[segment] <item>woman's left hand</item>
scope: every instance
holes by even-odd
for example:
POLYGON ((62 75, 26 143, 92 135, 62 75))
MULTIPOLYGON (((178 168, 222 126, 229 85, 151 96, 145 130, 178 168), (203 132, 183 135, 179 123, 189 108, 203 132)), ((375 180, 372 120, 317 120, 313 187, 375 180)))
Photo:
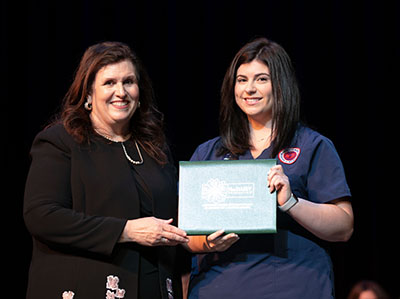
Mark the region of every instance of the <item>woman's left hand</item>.
POLYGON ((207 246, 210 252, 222 252, 226 250, 232 246, 233 244, 239 240, 239 236, 235 233, 225 234, 224 230, 219 230, 207 236, 206 235, 206 240, 207 246))
POLYGON ((277 201, 280 206, 282 206, 291 196, 292 191, 291 193, 290 183, 288 177, 284 174, 283 169, 281 165, 277 165, 273 167, 269 170, 268 177, 268 185, 270 193, 274 192, 272 191, 277 191, 277 201))
MULTIPOLYGON (((289 213, 294 220, 316 236, 324 240, 333 242, 338 241, 348 241, 353 232, 354 218, 352 208, 348 198, 339 198, 330 202, 324 203, 316 203, 300 198, 296 209, 291 209, 289 213)), ((292 194, 288 177, 284 173, 281 164, 271 168, 268 177, 268 186, 270 192, 277 191, 277 203, 281 206, 290 198, 292 194)))

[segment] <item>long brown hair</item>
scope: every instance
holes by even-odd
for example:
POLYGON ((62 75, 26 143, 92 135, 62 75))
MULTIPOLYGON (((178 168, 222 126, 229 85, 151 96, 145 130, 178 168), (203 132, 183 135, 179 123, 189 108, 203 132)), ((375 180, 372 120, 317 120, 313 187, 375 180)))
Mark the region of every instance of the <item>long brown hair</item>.
POLYGON ((138 57, 126 44, 119 42, 102 42, 89 47, 85 52, 81 60, 72 84, 69 89, 64 98, 61 114, 59 118, 70 135, 72 135, 78 143, 84 143, 89 141, 89 136, 94 133, 88 111, 84 107, 85 100, 91 92, 93 82, 98 71, 106 65, 113 64, 125 60, 130 60, 135 67, 138 81, 140 100, 140 108, 136 110, 130 121, 130 131, 132 135, 142 146, 146 152, 160 164, 164 164, 167 159, 165 152, 165 136, 163 132, 163 116, 157 109, 155 105, 153 89, 149 78, 138 57))
POLYGON ((272 135, 274 138, 272 145, 272 157, 276 156, 280 150, 290 145, 290 143, 295 133, 300 117, 300 107, 299 109, 300 96, 296 78, 289 56, 283 48, 276 43, 265 38, 258 38, 243 46, 235 56, 225 75, 221 90, 220 127, 220 133, 222 140, 222 146, 219 150, 218 155, 222 155, 230 153, 235 156, 243 154, 251 148, 250 139, 250 131, 248 119, 245 113, 236 104, 234 92, 237 71, 241 64, 248 63, 254 60, 258 60, 269 67, 272 84, 273 100, 272 113, 273 117, 272 122, 272 135))

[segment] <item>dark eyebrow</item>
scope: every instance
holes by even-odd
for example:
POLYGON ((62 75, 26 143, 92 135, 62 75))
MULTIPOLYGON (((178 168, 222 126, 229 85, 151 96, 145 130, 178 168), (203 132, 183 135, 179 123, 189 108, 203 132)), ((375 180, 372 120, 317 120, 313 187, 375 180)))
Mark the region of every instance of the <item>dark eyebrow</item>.
POLYGON ((256 76, 254 77, 260 77, 258 76, 267 75, 265 76, 270 77, 270 74, 266 73, 259 73, 254 75, 256 76))
POLYGON ((135 82, 136 82, 138 81, 136 75, 134 74, 130 75, 129 75, 123 78, 123 81, 127 80, 131 80, 135 82))
MULTIPOLYGON (((255 74, 256 79, 257 77, 265 75, 265 76, 270 77, 270 74, 266 73, 259 73, 255 74)), ((244 77, 248 78, 247 77, 246 75, 238 74, 236 77, 236 78, 240 77, 244 77)))
MULTIPOLYGON (((122 78, 123 81, 129 79, 137 80, 137 78, 135 74, 130 74, 132 75, 127 75, 127 76, 122 78)), ((114 77, 106 77, 102 80, 104 80, 104 82, 112 80, 112 81, 117 79, 114 77)))

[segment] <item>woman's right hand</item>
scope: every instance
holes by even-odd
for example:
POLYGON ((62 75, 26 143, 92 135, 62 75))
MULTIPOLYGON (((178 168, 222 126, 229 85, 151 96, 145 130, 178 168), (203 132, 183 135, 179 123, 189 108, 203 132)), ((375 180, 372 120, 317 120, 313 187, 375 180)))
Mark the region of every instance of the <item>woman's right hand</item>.
POLYGON ((165 220, 153 217, 145 217, 126 221, 127 222, 119 241, 122 242, 135 242, 144 246, 174 246, 180 244, 184 244, 189 241, 186 232, 180 229, 175 226, 171 225, 173 219, 165 220))

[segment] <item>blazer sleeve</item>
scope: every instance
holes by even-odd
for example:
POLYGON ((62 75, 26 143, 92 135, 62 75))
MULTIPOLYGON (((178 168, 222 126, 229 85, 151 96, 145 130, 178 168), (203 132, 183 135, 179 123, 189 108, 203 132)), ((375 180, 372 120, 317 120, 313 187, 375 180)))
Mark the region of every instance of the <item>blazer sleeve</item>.
POLYGON ((71 154, 72 142, 67 142, 70 137, 63 129, 53 127, 38 134, 34 141, 31 151, 32 162, 28 175, 25 189, 24 204, 24 217, 25 223, 32 236, 47 244, 61 246, 67 249, 77 249, 107 255, 111 254, 125 226, 126 220, 112 217, 92 216, 74 210, 71 186, 71 154))

